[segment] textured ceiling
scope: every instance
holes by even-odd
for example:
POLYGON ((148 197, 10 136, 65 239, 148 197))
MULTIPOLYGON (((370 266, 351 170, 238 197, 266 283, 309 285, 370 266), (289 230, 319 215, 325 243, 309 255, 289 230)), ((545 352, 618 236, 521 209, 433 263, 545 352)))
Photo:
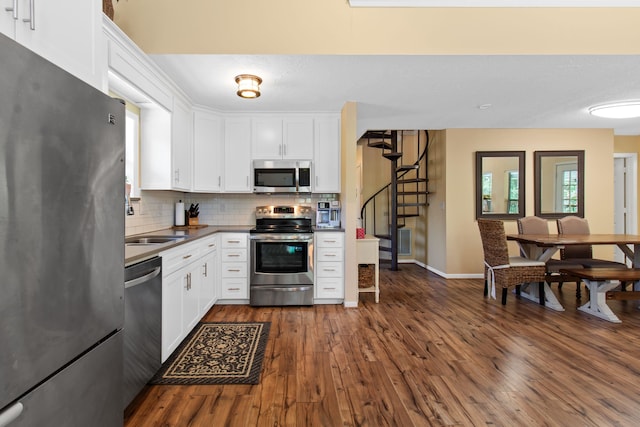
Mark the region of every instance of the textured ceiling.
POLYGON ((640 99, 640 56, 594 55, 574 56, 554 55, 448 56, 308 55, 151 55, 152 59, 182 88, 194 103, 223 112, 268 112, 339 111, 346 101, 358 102, 358 132, 370 129, 517 128, 613 128, 618 135, 640 135, 640 119, 613 120, 589 116, 588 106, 613 101, 640 99), (257 74, 263 78, 262 97, 252 100, 241 99, 236 94, 235 75, 243 73, 257 74))

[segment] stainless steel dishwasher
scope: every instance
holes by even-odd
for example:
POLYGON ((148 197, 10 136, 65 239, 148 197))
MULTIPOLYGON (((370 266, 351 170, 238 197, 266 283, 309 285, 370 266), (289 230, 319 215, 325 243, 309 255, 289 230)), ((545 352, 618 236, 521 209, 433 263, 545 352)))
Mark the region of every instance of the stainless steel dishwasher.
POLYGON ((125 409, 153 375, 157 372, 161 365, 162 286, 161 263, 161 257, 155 257, 148 260, 129 266, 125 267, 125 292, 124 346, 123 355, 124 365, 123 396, 125 409))

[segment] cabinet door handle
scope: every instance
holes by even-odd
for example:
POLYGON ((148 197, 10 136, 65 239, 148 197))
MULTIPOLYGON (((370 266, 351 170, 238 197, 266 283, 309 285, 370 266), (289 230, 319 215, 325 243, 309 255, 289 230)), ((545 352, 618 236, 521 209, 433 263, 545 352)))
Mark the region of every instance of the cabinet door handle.
POLYGON ((191 286, 191 273, 187 273, 186 279, 186 283, 185 288, 186 290, 190 290, 191 286))
POLYGON ((282 154, 282 144, 279 144, 278 155, 281 156, 282 154))
POLYGON ((318 186, 318 176, 316 176, 315 179, 315 185, 318 186))
POLYGON ((31 30, 35 30, 35 4, 35 0, 29 0, 29 9, 30 15, 29 19, 23 19, 23 22, 27 23, 28 21, 30 24, 30 28, 31 30))
POLYGON ((5 7, 5 11, 12 12, 12 18, 15 20, 19 19, 18 18, 18 0, 13 0, 12 5, 12 7, 5 7))
POLYGON ((287 154, 287 146, 285 143, 283 146, 283 155, 286 156, 287 154))
POLYGON ((221 185, 221 176, 219 176, 218 179, 218 187, 222 186, 221 185))
POLYGON ((208 277, 208 263, 205 263, 203 266, 204 270, 203 275, 204 277, 208 277))

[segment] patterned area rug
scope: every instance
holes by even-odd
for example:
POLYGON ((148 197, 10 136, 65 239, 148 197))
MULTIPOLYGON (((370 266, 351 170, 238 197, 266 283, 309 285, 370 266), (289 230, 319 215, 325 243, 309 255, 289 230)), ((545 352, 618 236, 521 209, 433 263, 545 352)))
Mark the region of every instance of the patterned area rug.
POLYGON ((150 380, 150 384, 184 385, 201 384, 258 384, 267 340, 270 327, 270 322, 232 323, 203 323, 198 324, 171 356, 167 360, 155 376, 150 380))

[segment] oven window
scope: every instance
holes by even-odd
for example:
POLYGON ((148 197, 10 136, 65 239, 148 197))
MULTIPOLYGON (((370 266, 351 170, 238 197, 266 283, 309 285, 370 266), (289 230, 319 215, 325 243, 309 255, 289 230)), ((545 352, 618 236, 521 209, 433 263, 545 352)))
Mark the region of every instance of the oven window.
POLYGON ((308 253, 308 242, 258 242, 256 244, 255 260, 256 264, 256 272, 263 273, 303 273, 308 271, 307 261, 308 253))
POLYGON ((296 187, 295 178, 295 169, 288 169, 281 168, 277 169, 255 169, 255 185, 265 187, 296 187))

